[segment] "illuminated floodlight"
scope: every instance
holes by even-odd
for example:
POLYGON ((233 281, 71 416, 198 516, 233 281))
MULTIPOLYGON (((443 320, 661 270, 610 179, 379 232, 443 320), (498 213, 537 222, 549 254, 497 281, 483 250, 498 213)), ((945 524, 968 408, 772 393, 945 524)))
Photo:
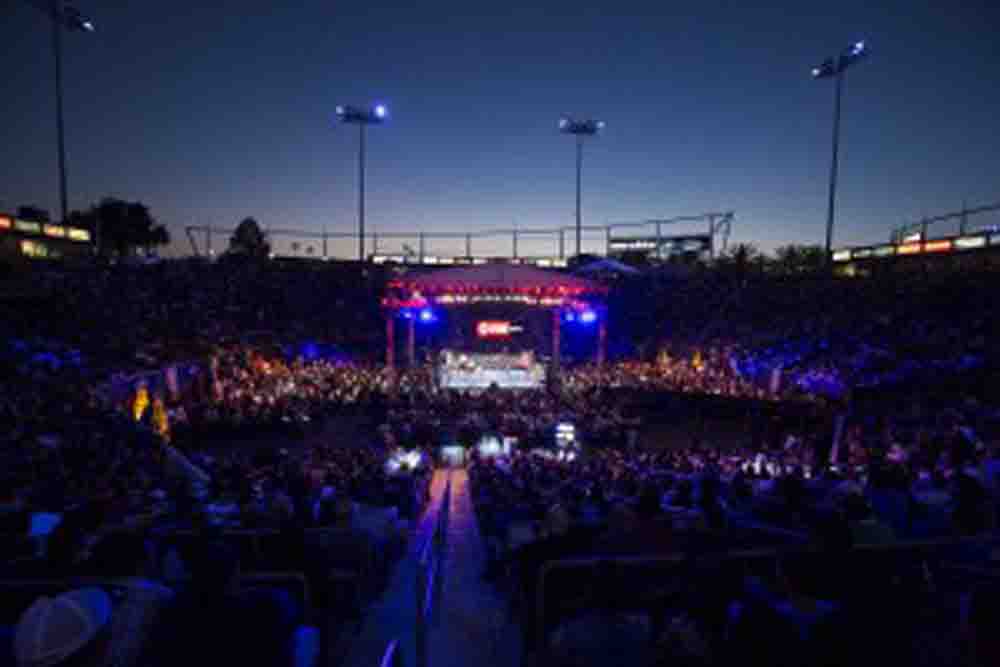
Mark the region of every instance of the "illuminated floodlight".
POLYGON ((388 116, 388 110, 386 106, 382 104, 378 104, 368 108, 349 105, 339 105, 335 106, 335 112, 338 120, 344 123, 361 125, 380 124, 384 122, 388 116))
POLYGON ((71 6, 67 6, 63 8, 62 17, 65 27, 71 30, 76 30, 84 32, 95 32, 96 28, 94 24, 89 18, 85 17, 79 9, 71 6))
POLYGON ((358 261, 366 262, 365 237, 365 166, 366 158, 365 137, 367 125, 382 125, 387 120, 388 112, 386 105, 379 104, 366 108, 358 106, 340 104, 335 106, 336 119, 341 123, 358 125, 359 129, 358 176, 358 261))
POLYGON ((840 118, 843 80, 846 72, 851 66, 867 57, 867 47, 864 41, 859 40, 845 49, 837 57, 829 58, 810 70, 814 79, 834 79, 835 85, 833 147, 831 164, 826 226, 826 234, 824 250, 828 262, 832 259, 832 249, 838 165, 838 155, 840 131, 840 118))
POLYGON ((597 313, 591 310, 587 310, 580 314, 580 321, 585 324, 591 324, 597 320, 597 313))
POLYGON ((429 323, 435 320, 434 312, 429 308, 425 308, 420 310, 419 314, 419 318, 421 322, 425 323, 429 323))
POLYGON ((562 133, 584 136, 592 136, 604 129, 606 125, 605 121, 593 119, 579 120, 564 116, 559 120, 559 128, 562 133))

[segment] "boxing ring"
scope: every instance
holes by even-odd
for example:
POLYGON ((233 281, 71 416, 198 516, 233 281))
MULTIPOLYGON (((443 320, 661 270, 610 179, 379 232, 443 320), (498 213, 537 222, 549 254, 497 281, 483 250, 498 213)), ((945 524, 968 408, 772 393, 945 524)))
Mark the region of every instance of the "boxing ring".
POLYGON ((416 326, 436 321, 438 311, 480 312, 475 309, 502 307, 510 312, 529 314, 547 313, 548 367, 540 358, 545 352, 537 342, 524 342, 518 335, 522 328, 519 320, 480 319, 469 325, 470 337, 479 342, 503 341, 501 347, 479 355, 471 347, 431 351, 431 359, 437 353, 439 384, 456 388, 477 388, 492 385, 515 387, 538 387, 547 373, 558 374, 562 363, 563 326, 587 327, 596 334, 594 360, 601 365, 606 360, 607 332, 606 286, 562 272, 500 262, 447 268, 406 275, 390 282, 382 302, 386 329, 385 364, 390 368, 396 368, 396 327, 404 327, 406 364, 412 367, 417 365, 416 326))

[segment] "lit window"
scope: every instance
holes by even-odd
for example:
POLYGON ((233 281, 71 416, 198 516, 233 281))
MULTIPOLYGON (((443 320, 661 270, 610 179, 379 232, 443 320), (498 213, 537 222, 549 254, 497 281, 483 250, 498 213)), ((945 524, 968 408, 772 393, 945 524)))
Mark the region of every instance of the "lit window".
POLYGON ((70 227, 68 231, 67 235, 70 240, 88 242, 92 239, 89 230, 78 228, 74 228, 70 227))
POLYGON ((19 220, 15 220, 14 225, 15 229, 22 232, 38 234, 41 233, 41 224, 33 221, 19 220))
POLYGON ((30 240, 22 240, 20 244, 21 251, 23 255, 33 258, 43 258, 49 255, 47 246, 43 243, 30 240))

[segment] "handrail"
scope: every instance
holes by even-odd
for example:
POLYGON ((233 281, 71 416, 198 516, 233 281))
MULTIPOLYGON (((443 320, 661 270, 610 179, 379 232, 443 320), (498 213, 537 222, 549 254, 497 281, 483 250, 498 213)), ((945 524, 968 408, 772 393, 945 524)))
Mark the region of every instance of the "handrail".
POLYGON ((402 653, 399 647, 399 639, 393 639, 388 645, 380 662, 380 667, 402 667, 403 662, 402 653))
POLYGON ((447 539, 447 531, 449 523, 451 494, 451 473, 448 478, 431 534, 426 539, 419 552, 416 579, 415 614, 416 667, 427 667, 427 643, 428 627, 435 609, 435 600, 440 607, 442 572, 442 564, 446 554, 447 539))

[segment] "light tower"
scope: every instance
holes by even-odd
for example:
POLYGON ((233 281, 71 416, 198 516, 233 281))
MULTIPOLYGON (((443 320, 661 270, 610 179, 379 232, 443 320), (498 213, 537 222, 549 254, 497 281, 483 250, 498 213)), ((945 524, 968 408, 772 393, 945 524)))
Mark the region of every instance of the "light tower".
POLYGON ((575 247, 577 257, 582 253, 582 222, 581 201, 583 146, 585 138, 595 136, 606 127, 606 123, 601 120, 586 120, 578 121, 564 115, 559 121, 559 129, 561 133, 573 135, 576 137, 576 172, 575 247))
POLYGON ((357 107, 342 105, 338 105, 335 110, 339 121, 344 123, 357 124, 359 128, 359 150, 358 215, 359 251, 359 261, 365 261, 365 176, 366 154, 366 126, 383 124, 388 119, 388 111, 385 105, 377 104, 369 109, 362 109, 357 107))

